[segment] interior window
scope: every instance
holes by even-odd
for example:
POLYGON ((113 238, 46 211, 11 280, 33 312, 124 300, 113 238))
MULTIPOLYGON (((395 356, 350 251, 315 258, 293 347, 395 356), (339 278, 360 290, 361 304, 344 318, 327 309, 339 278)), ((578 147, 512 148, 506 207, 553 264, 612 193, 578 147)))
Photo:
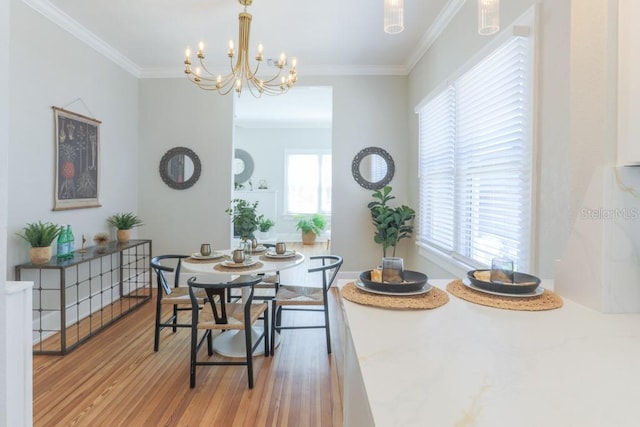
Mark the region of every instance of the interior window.
POLYGON ((285 155, 286 175, 286 210, 288 214, 301 214, 318 213, 329 214, 331 210, 331 153, 324 151, 307 151, 303 152, 287 151, 285 155))

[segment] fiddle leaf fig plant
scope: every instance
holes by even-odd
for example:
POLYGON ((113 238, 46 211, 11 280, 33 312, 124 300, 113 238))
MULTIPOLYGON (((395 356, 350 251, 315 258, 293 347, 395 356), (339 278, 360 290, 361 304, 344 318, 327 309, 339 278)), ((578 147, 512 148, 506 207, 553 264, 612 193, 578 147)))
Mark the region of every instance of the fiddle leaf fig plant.
POLYGON ((382 245, 383 253, 383 257, 387 257, 387 248, 393 248, 392 256, 395 257, 397 244, 401 239, 410 237, 413 231, 413 220, 415 216, 415 210, 405 205, 394 207, 389 206, 388 202, 396 198, 391 195, 392 187, 386 186, 380 190, 375 191, 371 196, 376 200, 368 204, 371 214, 372 222, 375 227, 374 241, 382 245))

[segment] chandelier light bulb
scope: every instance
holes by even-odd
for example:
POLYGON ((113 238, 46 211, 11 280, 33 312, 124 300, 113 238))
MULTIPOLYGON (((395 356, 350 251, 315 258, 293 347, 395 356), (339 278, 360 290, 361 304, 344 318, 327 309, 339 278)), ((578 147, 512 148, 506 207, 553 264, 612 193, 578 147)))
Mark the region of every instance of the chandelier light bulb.
POLYGON ((258 61, 262 61, 263 59, 263 46, 260 42, 258 45, 258 52, 256 56, 256 60, 258 61))

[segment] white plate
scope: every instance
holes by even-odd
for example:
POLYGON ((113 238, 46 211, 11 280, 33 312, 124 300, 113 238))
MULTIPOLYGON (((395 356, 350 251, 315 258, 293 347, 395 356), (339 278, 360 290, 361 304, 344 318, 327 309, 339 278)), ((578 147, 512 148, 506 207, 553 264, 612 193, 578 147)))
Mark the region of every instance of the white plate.
POLYGON ((462 283, 467 287, 474 290, 488 294, 500 296, 511 297, 519 298, 518 297, 524 298, 540 296, 544 291, 544 289, 542 286, 538 286, 533 292, 520 294, 507 293, 503 293, 491 291, 480 288, 473 285, 467 277, 462 278, 462 283))
POLYGON ((255 253, 261 253, 267 250, 267 247, 260 245, 259 245, 254 249, 252 249, 252 252, 255 253))
POLYGON ((356 280, 355 284, 358 289, 371 293, 383 295, 398 296, 405 296, 420 295, 428 292, 432 289, 432 285, 426 283, 424 287, 420 290, 412 292, 387 292, 375 290, 366 287, 360 280, 356 280))
POLYGON ((195 259, 206 260, 216 259, 220 258, 224 255, 223 254, 218 252, 212 252, 210 255, 206 256, 202 255, 198 252, 199 253, 194 253, 190 256, 195 259))
POLYGON ((243 262, 244 263, 236 263, 231 260, 226 260, 221 263, 223 266, 231 268, 242 268, 251 266, 256 264, 258 262, 257 258, 252 260, 243 262))
POLYGON ((281 254, 277 254, 276 252, 272 251, 268 251, 265 255, 266 257, 273 258, 288 258, 293 257, 297 254, 296 253, 295 251, 285 251, 285 253, 281 254))

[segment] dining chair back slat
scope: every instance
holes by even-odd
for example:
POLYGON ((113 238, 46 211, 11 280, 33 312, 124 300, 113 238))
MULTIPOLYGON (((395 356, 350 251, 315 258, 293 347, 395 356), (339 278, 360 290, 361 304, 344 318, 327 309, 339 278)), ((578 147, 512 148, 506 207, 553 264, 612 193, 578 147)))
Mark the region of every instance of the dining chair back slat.
POLYGON ((264 341, 264 349, 265 357, 270 356, 268 330, 268 303, 254 303, 254 286, 262 280, 257 276, 240 276, 230 282, 210 283, 198 282, 195 276, 187 280, 192 306, 191 350, 190 367, 190 387, 194 388, 196 384, 196 367, 204 365, 243 365, 247 366, 249 388, 253 388, 253 353, 260 343, 264 341), (213 339, 212 330, 226 331, 230 329, 237 329, 242 330, 245 336, 246 355, 243 361, 231 360, 221 360, 211 359, 213 352, 213 339), (242 302, 230 302, 228 297, 233 289, 250 288, 244 295, 242 302), (252 340, 252 326, 261 316, 263 320, 264 329, 254 342, 252 340), (197 294, 200 290, 206 293, 210 310, 199 310, 197 294), (207 343, 208 360, 198 360, 198 353, 205 341, 207 343), (199 338, 198 330, 205 330, 204 334, 199 338))

